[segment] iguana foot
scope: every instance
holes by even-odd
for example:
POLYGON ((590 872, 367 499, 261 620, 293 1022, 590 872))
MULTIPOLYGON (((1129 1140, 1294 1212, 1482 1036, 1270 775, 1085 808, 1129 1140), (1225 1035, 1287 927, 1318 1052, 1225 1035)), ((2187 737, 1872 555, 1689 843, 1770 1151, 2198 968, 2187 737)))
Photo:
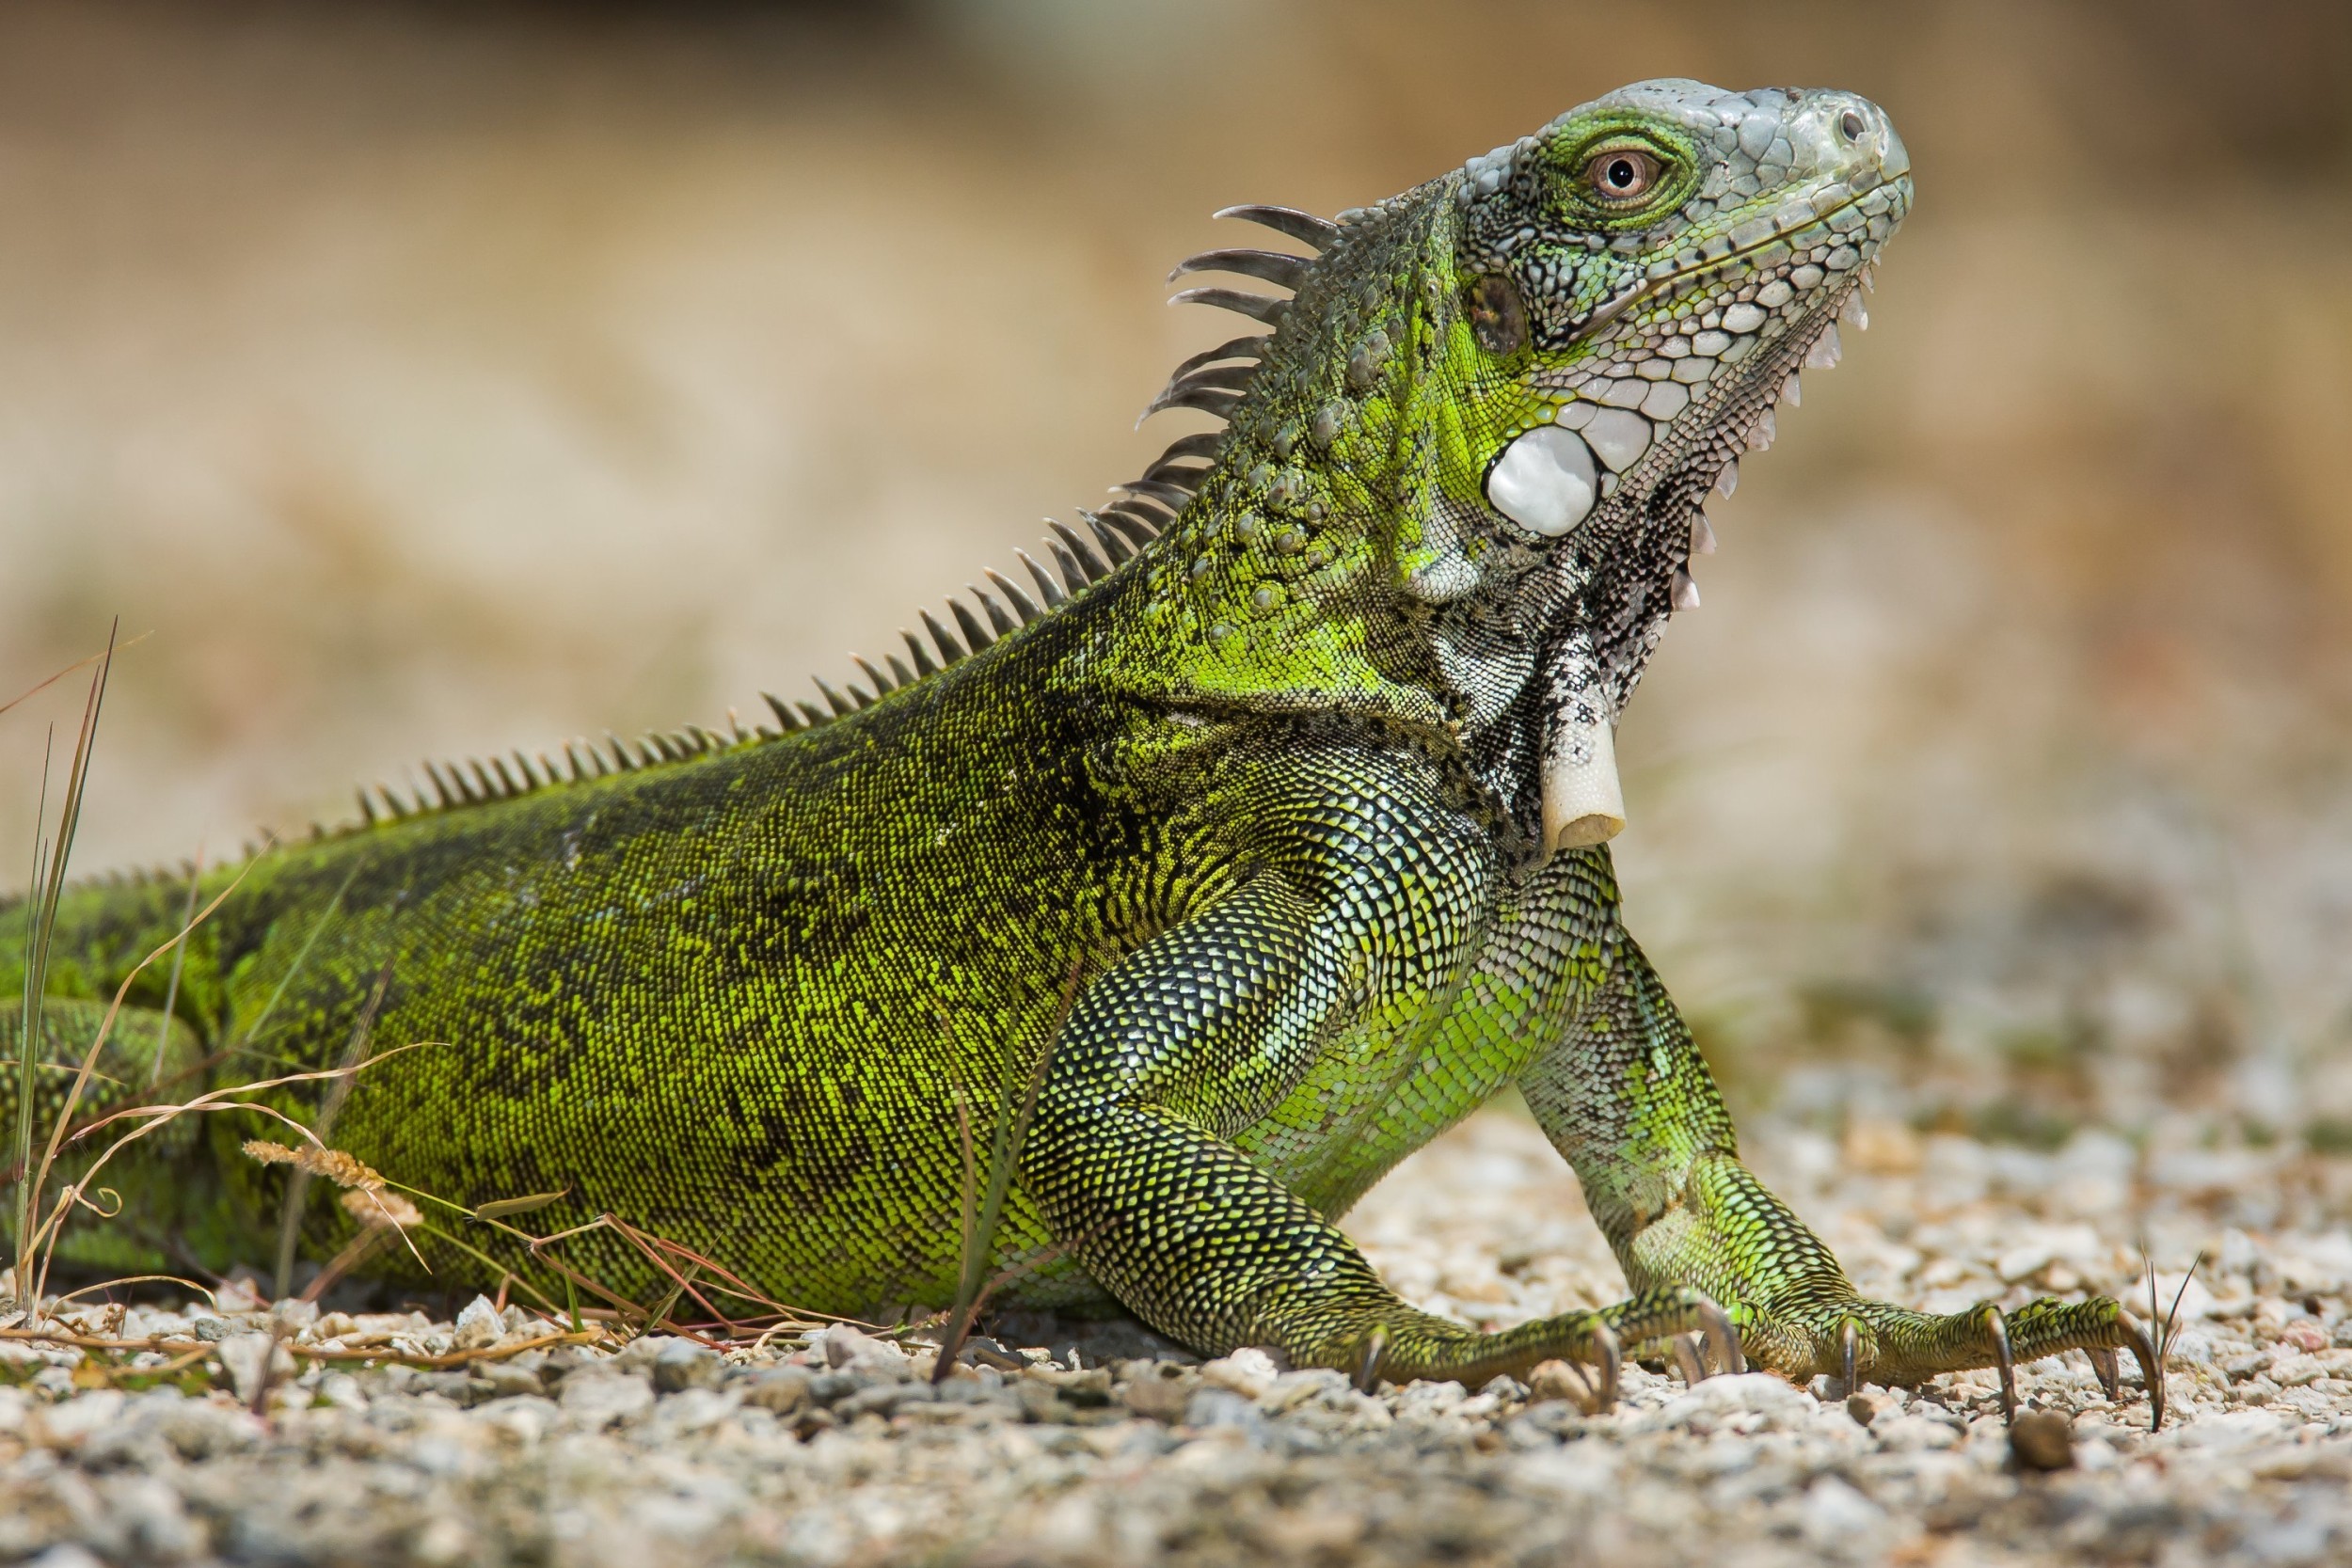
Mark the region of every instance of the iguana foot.
POLYGON ((2167 1409, 2162 1367, 2151 1335, 2112 1299, 2101 1297, 2072 1303, 2043 1296, 2008 1314, 1989 1301, 1956 1313, 1938 1316, 1858 1297, 1787 1309, 1740 1311, 1747 1349, 1758 1362, 1800 1381, 1826 1373, 1850 1392, 1865 1382, 1910 1386, 1945 1372, 1988 1368, 1998 1370, 2005 1415, 2015 1415, 2015 1366, 2076 1349, 2085 1350, 2109 1401, 2121 1395, 2119 1351, 2129 1350, 2139 1364, 2151 1402, 2151 1431, 2160 1428, 2167 1409))
POLYGON ((1357 1342, 1350 1368, 1359 1387, 1369 1390, 1381 1381, 1452 1380, 1475 1387, 1499 1375, 1522 1375, 1543 1361, 1558 1359, 1590 1370, 1594 1409, 1604 1413, 1613 1406, 1624 1345, 1673 1344, 1703 1376, 1710 1360, 1715 1370, 1735 1372, 1746 1370, 1740 1333, 1729 1315, 1695 1288, 1671 1287, 1645 1291, 1605 1308, 1564 1313, 1497 1333, 1481 1334, 1418 1314, 1405 1323, 1376 1325, 1357 1342))

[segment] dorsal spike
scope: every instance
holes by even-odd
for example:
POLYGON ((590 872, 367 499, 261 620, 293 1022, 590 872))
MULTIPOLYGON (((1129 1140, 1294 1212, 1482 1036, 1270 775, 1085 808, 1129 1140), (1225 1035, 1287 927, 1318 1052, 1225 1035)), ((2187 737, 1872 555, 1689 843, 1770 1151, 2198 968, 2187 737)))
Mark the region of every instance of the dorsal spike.
POLYGON ((784 733, 788 735, 797 731, 803 727, 799 717, 783 699, 771 692, 762 691, 761 696, 771 708, 784 733))
POLYGON ((376 788, 392 820, 398 820, 423 809, 423 801, 420 799, 413 806, 387 785, 379 784, 376 788))
POLYGON ((649 766, 655 761, 680 761, 680 755, 675 749, 670 737, 658 731, 648 731, 641 742, 641 747, 649 766))
POLYGON ((1122 534, 1106 525, 1100 515, 1081 508, 1080 513, 1103 555, 1114 569, 1133 558, 1134 552, 1122 534))
POLYGON ((567 770, 569 782, 578 783, 584 781, 585 772, 572 740, 566 739, 562 749, 567 770))
POLYGON ((1138 417, 1138 424, 1157 413, 1173 409, 1189 409, 1204 413, 1220 420, 1229 420, 1245 395, 1239 391, 1202 387, 1191 387, 1172 389, 1154 400, 1138 417))
POLYGON ((962 633, 965 646, 974 654, 991 645, 994 640, 993 634, 985 626, 961 599, 950 597, 947 601, 951 614, 962 633))
POLYGON ((808 703, 799 702, 794 705, 804 722, 803 727, 813 728, 828 721, 828 715, 808 703))
POLYGON ((1013 612, 1024 625, 1034 621, 1044 612, 1017 584, 992 568, 988 568, 983 572, 989 581, 1002 593, 1011 607, 1013 612))
POLYGON ((611 776, 612 771, 603 753, 582 737, 580 743, 587 761, 593 765, 596 777, 599 779, 611 776))
POLYGON ((888 674, 860 655, 852 654, 850 657, 870 680, 879 695, 885 695, 894 690, 898 683, 888 674))
POLYGON ((1017 630, 1020 623, 1004 609, 994 597, 977 584, 967 583, 966 590, 975 601, 981 606, 995 635, 999 637, 1009 635, 1017 630))
POLYGON ((818 689, 836 717, 846 717, 857 710, 857 705, 843 694, 820 678, 812 676, 812 682, 818 689))
POLYGON ((551 786, 563 783, 563 776, 543 750, 537 755, 537 762, 547 784, 551 786))
POLYGON ((377 821, 377 814, 373 803, 371 799, 366 786, 358 786, 356 791, 358 802, 365 827, 373 827, 377 821))
POLYGON ((1256 364, 1205 364, 1197 371, 1169 383, 1171 392, 1187 391, 1203 385, 1231 392, 1241 392, 1249 387, 1249 378, 1260 372, 1256 364))
POLYGON ((1114 507, 1152 522, 1155 529, 1162 527, 1177 514, 1180 508, 1145 493, 1121 495, 1110 504, 1114 507))
POLYGON ((918 675, 928 675, 937 673, 940 667, 930 652, 914 635, 904 628, 900 628, 900 634, 910 651, 918 675))
POLYGON ((1208 466, 1196 466, 1186 462, 1164 459, 1153 464, 1142 476, 1145 481, 1168 485, 1182 492, 1187 501, 1196 495, 1212 468, 1208 466))
POLYGON ((1067 525, 1056 520, 1049 520, 1048 526, 1054 535, 1075 560, 1082 581, 1089 584, 1107 575, 1110 569, 1108 563, 1098 557, 1084 538, 1067 525))
POLYGON ((952 664, 967 657, 966 651, 927 609, 919 612, 919 616, 940 655, 943 664, 952 664))
POLYGON ((1213 463, 1219 456, 1227 433, 1221 429, 1190 433, 1177 438, 1165 449, 1153 467, 1158 467, 1173 462, 1198 459, 1213 463))
POLYGON ((1160 530, 1156 524, 1132 509, 1129 503, 1120 503, 1104 509, 1098 515, 1120 531, 1137 550, 1159 535, 1160 530))
POLYGON ((1068 547, 1057 540, 1049 544, 1050 552, 1073 595, 1091 584, 1092 579, 1068 547))
POLYGON ((632 770, 636 766, 636 759, 627 743, 614 732, 608 730, 608 744, 618 771, 625 772, 632 770))
POLYGON ((1198 304, 1234 311, 1270 325, 1278 325, 1290 302, 1284 299, 1217 287, 1200 287, 1181 291, 1169 298, 1169 305, 1198 304))
POLYGON ((1029 572, 1041 590, 1045 609, 1050 611, 1064 603, 1069 596, 1061 582, 1025 551, 1016 547, 1014 554, 1029 572))
POLYGON ((467 763, 479 792, 474 798, 480 800, 491 800, 499 798, 498 787, 481 759, 469 757, 467 763))
POLYGON ((898 685, 903 687, 914 683, 916 676, 896 654, 885 655, 886 663, 898 685))
POLYGON ((1138 425, 1157 412, 1173 407, 1193 407, 1222 415, 1228 413, 1259 368, 1254 365, 1225 365, 1203 368, 1173 378, 1138 416, 1138 425), (1233 394, 1221 409, 1201 401, 1200 394, 1213 392, 1233 394))
POLYGON ((726 710, 732 744, 741 744, 752 738, 745 729, 735 707, 731 706, 726 710))
POLYGON ((1195 354, 1176 366, 1168 377, 1171 382, 1203 367, 1222 361, 1240 359, 1254 362, 1262 358, 1265 348, 1273 340, 1271 335, 1249 335, 1231 340, 1216 347, 1195 354))
POLYGON ((421 766, 428 781, 432 785, 440 810, 450 810, 456 802, 452 791, 443 780, 435 764, 428 758, 421 766))
POLYGON ((1207 250, 1180 261, 1166 279, 1172 282, 1180 277, 1201 272, 1226 272, 1255 278, 1295 291, 1301 287, 1311 269, 1313 261, 1288 253, 1250 248, 1207 250))
POLYGON ((535 789, 541 787, 542 781, 533 768, 529 759, 520 749, 516 749, 513 754, 526 789, 535 789))
POLYGON ((698 724, 688 724, 688 733, 698 744, 698 749, 701 754, 708 755, 725 750, 727 741, 715 732, 698 724))
POLYGON ((1263 226, 1322 251, 1337 241, 1342 231, 1339 225, 1322 217, 1293 208, 1268 204, 1242 204, 1222 209, 1212 215, 1217 219, 1235 219, 1263 226))
POLYGON ((1179 511, 1191 500, 1194 492, 1180 484, 1146 478, 1119 485, 1115 488, 1131 496, 1163 504, 1172 513, 1179 511))

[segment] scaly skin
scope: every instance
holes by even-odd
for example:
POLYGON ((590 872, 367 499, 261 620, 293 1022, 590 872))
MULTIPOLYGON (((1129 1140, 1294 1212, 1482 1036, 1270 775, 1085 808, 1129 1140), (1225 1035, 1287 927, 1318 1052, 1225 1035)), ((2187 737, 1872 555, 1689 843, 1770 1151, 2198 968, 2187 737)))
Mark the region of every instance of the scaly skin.
MULTIPOLYGON (((952 1299, 967 1183, 958 1101, 981 1131, 1042 1071, 993 1267, 1039 1262, 1001 1300, 1063 1307, 1112 1301, 1204 1353, 1258 1343, 1367 1376, 1485 1378, 1560 1355, 1601 1366, 1729 1314, 1755 1359, 1800 1377, 1828 1370, 1897 1383, 2001 1360, 2001 1318, 1990 1307, 1943 1319, 1858 1298, 1827 1249, 1746 1170, 1705 1062, 1620 920, 1605 837, 1622 821, 1609 735, 1672 609, 1695 598, 1685 576, 1701 499, 1769 429, 1770 406, 1802 359, 1830 357, 1836 318, 1911 199, 1907 155, 1877 107, 1840 92, 1730 94, 1669 81, 1632 87, 1341 225, 1259 213, 1318 249, 1313 260, 1202 259, 1295 288, 1273 332, 1177 379, 1162 401, 1229 415, 1222 442, 1181 444, 1109 526, 1151 541, 1117 566, 1065 558, 1073 602, 990 633, 964 609, 962 640, 836 705, 845 716, 720 743, 697 735, 654 762, 402 815, 262 857, 192 942, 163 1077, 173 1093, 344 1061, 372 992, 384 992, 365 1049, 437 1041, 365 1069, 330 1138, 399 1180, 464 1203, 564 1189, 543 1232, 610 1212, 721 1259, 784 1301, 842 1314, 952 1299), (1577 1173, 1637 1295, 1488 1335, 1406 1307, 1332 1222, 1401 1158, 1513 1083, 1577 1173)), ((232 1148, 252 1129, 219 1118, 115 1170, 132 1210, 85 1243, 266 1261, 281 1189, 232 1148)), ((53 1056, 72 1058, 129 967, 178 927, 187 885, 167 879, 79 889, 63 909, 49 1026, 53 1056)), ((2016 1357, 2137 1345, 2135 1324, 2102 1301, 2036 1304, 2006 1323, 2016 1357)), ((166 982, 162 964, 135 982, 95 1104, 144 1097, 166 982)), ((634 1251, 596 1232, 566 1256, 647 1297, 661 1284, 634 1251)), ((313 1254, 344 1242, 350 1221, 321 1192, 303 1218, 313 1254)), ((444 1283, 480 1275, 472 1258, 425 1238, 444 1283)), ((467 1239, 527 1275, 536 1267, 479 1227, 467 1239)), ((292 1116, 317 1115, 311 1085, 270 1097, 292 1116)))

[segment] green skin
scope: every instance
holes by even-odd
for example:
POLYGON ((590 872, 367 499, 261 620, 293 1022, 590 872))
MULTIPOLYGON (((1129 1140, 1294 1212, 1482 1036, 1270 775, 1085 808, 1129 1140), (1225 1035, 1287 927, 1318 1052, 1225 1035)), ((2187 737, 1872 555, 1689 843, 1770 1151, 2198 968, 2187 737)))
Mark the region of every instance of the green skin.
MULTIPOLYGON (((564 1190, 528 1223, 542 1235, 610 1212, 718 1259, 783 1302, 839 1315, 949 1305, 962 1272, 963 1216, 998 1124, 1040 1075, 990 1268, 1019 1270, 999 1305, 1122 1307, 1205 1354, 1255 1344, 1367 1376, 1465 1379, 1661 1350, 1722 1305, 1755 1360, 1798 1377, 1831 1371, 1898 1384, 2001 1360, 2002 1316, 1990 1305, 1945 1318, 1858 1297, 1828 1249, 1743 1166, 1708 1068, 1620 918, 1606 847, 1545 847, 1538 757, 1567 700, 1544 684, 1548 647, 1591 653, 1582 697, 1613 721, 1662 621, 1698 499, 1855 283, 1851 261, 1796 294, 1787 327, 1719 374, 1565 538, 1528 532, 1487 503, 1486 478, 1510 439, 1573 400, 1577 373, 1631 364, 1711 287, 1750 288, 1773 261, 1740 226, 1837 182, 1878 188, 1877 216, 1829 234, 1871 256, 1909 202, 1908 160, 1873 105, 1817 93, 1783 104, 1794 167, 1727 150, 1708 129, 1716 89, 1672 82, 1628 89, 1343 225, 1300 282, 1212 465, 1160 537, 1062 607, 843 718, 622 771, 370 823, 205 877, 204 897, 235 888, 191 938, 169 1028, 165 961, 133 978, 81 1116, 369 1055, 327 1139, 406 1185, 464 1204, 564 1190), (1332 1223, 1395 1164, 1511 1085, 1578 1175, 1635 1295, 1486 1334, 1406 1306, 1332 1223), (1499 687, 1444 657, 1433 628, 1485 585, 1565 584, 1513 634, 1533 651, 1499 687), (1612 151, 1632 149, 1650 187, 1627 198, 1598 188, 1612 151), (1687 285, 1619 296, 1677 256, 1687 285)), ((261 1118, 212 1116, 135 1147, 107 1167, 125 1213, 72 1232, 89 1259, 272 1259, 284 1175, 237 1157, 261 1118)), ((37 1112, 44 1128, 124 976, 181 927, 188 883, 163 878, 72 890, 59 914, 37 1112)), ((2035 1303, 2004 1320, 2015 1358, 2136 1344, 2131 1320, 2102 1300, 2035 1303)), ((574 1265, 647 1301, 665 1282, 607 1230, 564 1243, 574 1265)), ((304 1204, 302 1249, 324 1257, 352 1235, 329 1191, 304 1204)), ((465 1227, 468 1244, 543 1283, 548 1273, 488 1226, 465 1227)), ((422 1237, 438 1282, 482 1279, 481 1259, 422 1237)), ((260 1097, 315 1126, 320 1084, 260 1097)), ((0 961, 0 999, 24 988, 14 953, 0 961)))

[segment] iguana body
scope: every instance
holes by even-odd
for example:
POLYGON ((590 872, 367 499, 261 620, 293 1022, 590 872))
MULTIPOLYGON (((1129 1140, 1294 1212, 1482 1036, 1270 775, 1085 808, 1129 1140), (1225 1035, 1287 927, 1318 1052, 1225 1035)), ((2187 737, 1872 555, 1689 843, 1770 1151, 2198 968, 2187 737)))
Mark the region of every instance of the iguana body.
MULTIPOLYGON (((1611 730, 1671 609, 1685 602, 1700 499, 1758 432, 1909 203, 1908 160, 1882 113, 1860 98, 1662 83, 1633 87, 1341 225, 1252 208, 1320 254, 1217 253, 1196 261, 1294 287, 1289 303, 1222 297, 1276 328, 1187 365, 1161 401, 1228 415, 1224 436, 1185 441, 1094 531, 1108 562, 1066 532, 1043 612, 1003 585, 905 666, 792 734, 683 739, 617 773, 435 786, 465 799, 264 855, 192 938, 164 1073, 230 1084, 434 1041, 362 1069, 329 1140, 402 1182, 466 1204, 564 1189, 541 1232, 611 1212, 720 1259, 785 1302, 834 1313, 949 1301, 992 1130, 1040 1085, 993 1265, 1031 1264, 999 1301, 1064 1305, 1108 1298, 1206 1352, 1256 1343, 1367 1374, 1476 1377, 1692 1329, 1718 1301, 1767 1364, 1903 1381, 2002 1356, 1991 1307, 1939 1320, 1857 1298, 1821 1243, 1745 1170, 1705 1063, 1619 919, 1605 838, 1621 824, 1611 730), (1580 1178, 1638 1296, 1488 1336, 1406 1307, 1330 1222, 1405 1155, 1514 1083, 1580 1178)), ((219 1119, 114 1179, 144 1223, 224 1263, 269 1254, 278 1188, 232 1150, 254 1129, 219 1119)), ((67 901, 47 988, 58 1055, 75 1061, 123 974, 182 923, 184 881, 85 888, 67 901)), ((2136 1342, 2112 1302, 2039 1303, 2007 1320, 2019 1356, 2136 1342)), ((127 1104, 151 1074, 167 969, 155 964, 134 983, 98 1100, 127 1104)), ((566 1255, 646 1297, 661 1284, 638 1253, 597 1232, 566 1255)), ((351 1224, 322 1194, 310 1203, 307 1244, 332 1248, 351 1224)), ((309 1119, 321 1095, 309 1084, 272 1101, 309 1119)), ((517 1269, 532 1266, 479 1228, 467 1238, 517 1269)), ((482 1265, 428 1245, 444 1280, 482 1265)))

